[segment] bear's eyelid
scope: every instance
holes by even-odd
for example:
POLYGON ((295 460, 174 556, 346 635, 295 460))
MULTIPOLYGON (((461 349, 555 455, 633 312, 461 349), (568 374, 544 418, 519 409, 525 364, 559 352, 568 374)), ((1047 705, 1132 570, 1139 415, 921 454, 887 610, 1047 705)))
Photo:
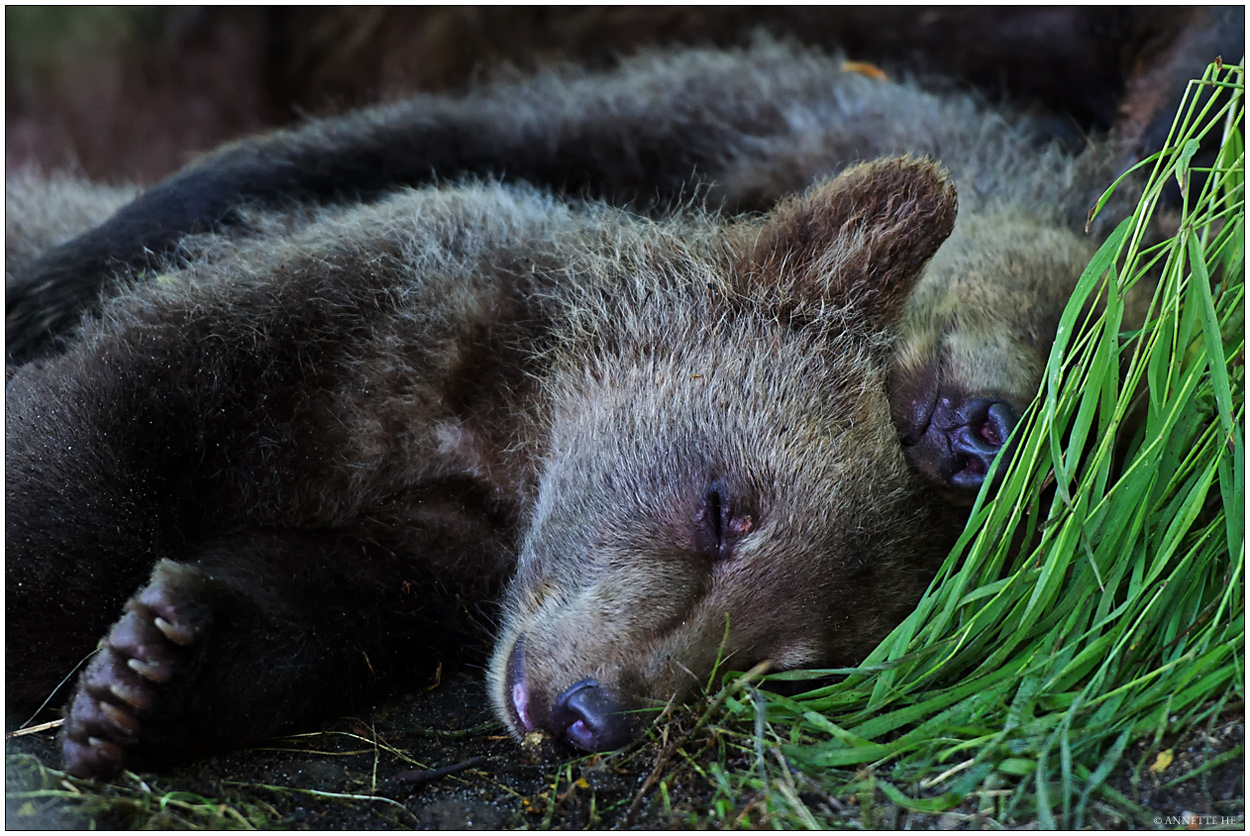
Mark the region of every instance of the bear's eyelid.
POLYGON ((737 542, 754 529, 755 523, 753 515, 745 512, 733 498, 723 483, 718 480, 713 482, 705 492, 695 519, 696 528, 694 535, 695 551, 711 560, 725 560, 732 556, 733 549, 737 542))

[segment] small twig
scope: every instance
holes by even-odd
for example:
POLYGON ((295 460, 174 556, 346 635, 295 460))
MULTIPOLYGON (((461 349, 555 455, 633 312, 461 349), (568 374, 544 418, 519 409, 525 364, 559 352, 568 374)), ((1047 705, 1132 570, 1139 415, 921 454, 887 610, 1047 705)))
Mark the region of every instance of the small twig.
MULTIPOLYGON (((406 727, 402 729, 403 734, 408 735, 441 739, 455 739, 477 737, 489 731, 499 728, 501 725, 499 721, 493 719, 473 727, 464 729, 441 729, 421 727, 406 727)), ((509 734, 496 739, 511 739, 509 734)))
POLYGON ((485 756, 476 756, 459 763, 439 768, 406 770, 390 777, 387 782, 392 784, 399 783, 411 786, 420 786, 463 771, 485 764, 489 759, 485 756))
POLYGON ((945 781, 949 778, 975 764, 977 759, 971 758, 949 769, 937 776, 924 779, 920 783, 921 789, 929 789, 945 781))
POLYGON ((64 719, 60 719, 20 729, 14 731, 5 733, 5 739, 7 740, 43 731, 57 728, 63 724, 64 719))
POLYGON ((91 659, 98 652, 99 648, 98 646, 81 659, 74 667, 58 684, 34 713, 22 725, 26 725, 43 711, 64 685, 77 673, 79 669, 91 659))
POLYGON ((322 798, 356 801, 379 802, 397 807, 415 821, 415 815, 402 804, 394 799, 384 796, 353 793, 341 793, 318 790, 233 780, 222 780, 223 785, 228 785, 246 787, 257 787, 278 792, 301 794, 322 798))
MULTIPOLYGON (((810 810, 802 801, 786 760, 779 749, 774 749, 774 754, 781 768, 778 780, 772 783, 777 789, 790 803, 792 807, 807 828, 811 830, 819 830, 823 829, 810 810)), ((765 788, 766 792, 768 785, 766 782, 765 788)))

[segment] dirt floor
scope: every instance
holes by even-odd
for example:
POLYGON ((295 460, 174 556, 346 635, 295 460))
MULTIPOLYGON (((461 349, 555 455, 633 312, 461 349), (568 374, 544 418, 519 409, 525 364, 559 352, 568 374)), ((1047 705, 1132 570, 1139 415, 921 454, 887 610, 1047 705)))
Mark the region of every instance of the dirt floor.
MULTIPOLYGON (((737 825, 751 827, 800 824, 774 818, 761 792, 727 797, 720 770, 751 769, 746 747, 735 757, 734 732, 708 725, 690 734, 699 706, 653 731, 647 741, 623 753, 578 758, 553 748, 527 753, 493 720, 478 671, 455 672, 427 692, 407 695, 364 716, 327 723, 321 731, 283 738, 155 775, 127 773, 113 785, 71 779, 47 766, 56 763, 53 731, 11 739, 6 746, 6 826, 11 829, 149 828, 434 829, 647 829, 737 825)), ((1179 739, 1143 742, 1130 748, 1108 782, 1127 804, 1091 804, 1089 819, 1100 828, 1244 828, 1244 707, 1240 705, 1179 739), (1175 787, 1170 780, 1208 767, 1175 787)), ((977 829, 1038 823, 997 821, 972 797, 954 810, 934 816, 907 810, 883 798, 836 797, 823 790, 818 776, 793 775, 798 798, 822 825, 895 829, 977 829)))
POLYGON ((283 738, 156 775, 126 773, 115 786, 68 780, 43 765, 56 763, 53 731, 16 738, 8 742, 6 824, 9 828, 268 827, 307 829, 360 829, 386 827, 445 829, 581 828, 637 826, 647 829, 680 825, 682 816, 698 811, 696 786, 682 805, 665 806, 639 791, 662 748, 658 740, 622 754, 576 758, 553 749, 528 758, 492 716, 479 674, 467 670, 452 675, 429 692, 406 696, 365 716, 327 723, 320 732, 283 738))
POLYGON ((1118 768, 1109 778, 1110 785, 1151 814, 1150 826, 1166 829, 1245 829, 1245 713, 1242 705, 1219 714, 1209 725, 1178 736, 1166 736, 1158 742, 1144 741, 1129 747, 1118 768), (1189 775, 1194 777, 1174 784, 1177 778, 1189 775))

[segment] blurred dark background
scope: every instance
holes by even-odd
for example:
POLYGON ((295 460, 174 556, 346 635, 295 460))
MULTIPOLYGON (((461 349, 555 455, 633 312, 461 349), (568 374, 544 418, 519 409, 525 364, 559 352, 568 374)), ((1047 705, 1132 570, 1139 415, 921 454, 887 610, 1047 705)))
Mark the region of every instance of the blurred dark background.
POLYGON ((195 153, 247 133, 419 91, 460 91, 510 68, 528 70, 555 60, 602 68, 642 48, 676 44, 733 44, 746 42, 758 29, 809 44, 842 48, 851 59, 916 73, 923 78, 943 77, 1050 117, 1057 135, 1078 139, 1088 131, 1113 129, 1148 143, 1170 117, 1186 81, 1219 53, 1232 64, 1244 53, 1244 7, 754 7, 6 7, 6 167, 73 168, 95 180, 154 182, 186 163, 195 153))

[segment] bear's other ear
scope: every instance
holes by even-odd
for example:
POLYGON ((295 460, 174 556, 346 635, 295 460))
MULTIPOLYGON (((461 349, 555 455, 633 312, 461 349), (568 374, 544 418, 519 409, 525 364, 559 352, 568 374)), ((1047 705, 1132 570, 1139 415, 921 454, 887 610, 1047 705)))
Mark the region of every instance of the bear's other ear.
POLYGON ((943 168, 929 161, 900 156, 858 164, 834 178, 780 204, 768 217, 747 257, 744 274, 749 295, 755 296, 762 290, 802 320, 804 311, 829 303, 859 310, 881 323, 896 321, 921 271, 953 229, 957 207, 955 188, 943 168))

